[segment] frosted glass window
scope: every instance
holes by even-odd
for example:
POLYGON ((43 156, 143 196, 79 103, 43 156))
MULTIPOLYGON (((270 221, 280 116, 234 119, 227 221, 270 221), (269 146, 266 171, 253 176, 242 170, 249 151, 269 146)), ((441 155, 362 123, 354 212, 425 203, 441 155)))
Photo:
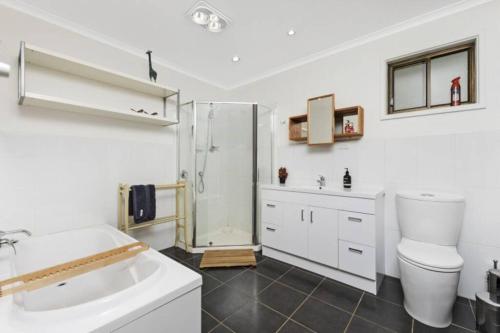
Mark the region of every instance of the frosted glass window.
POLYGON ((387 114, 414 111, 423 111, 441 107, 454 107, 457 105, 451 105, 451 99, 450 92, 453 78, 460 77, 461 93, 461 104, 476 103, 477 97, 476 40, 473 39, 405 57, 388 62, 388 77, 387 114))
POLYGON ((435 58, 431 60, 431 105, 441 105, 450 103, 450 98, 451 80, 456 77, 461 77, 460 81, 461 83, 461 101, 463 102, 468 101, 468 91, 467 87, 468 77, 468 51, 457 53, 441 57, 435 58))
POLYGON ((426 107, 426 63, 421 63, 400 68, 394 70, 394 110, 411 109, 413 108, 426 107))

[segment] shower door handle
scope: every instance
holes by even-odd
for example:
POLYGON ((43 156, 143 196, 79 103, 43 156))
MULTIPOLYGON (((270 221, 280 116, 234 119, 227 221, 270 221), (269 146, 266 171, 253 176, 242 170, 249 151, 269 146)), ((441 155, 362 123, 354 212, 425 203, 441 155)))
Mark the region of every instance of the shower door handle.
POLYGON ((304 209, 301 209, 301 221, 304 221, 304 209))
POLYGON ((311 223, 315 222, 313 220, 313 210, 311 210, 310 213, 310 223, 311 223))

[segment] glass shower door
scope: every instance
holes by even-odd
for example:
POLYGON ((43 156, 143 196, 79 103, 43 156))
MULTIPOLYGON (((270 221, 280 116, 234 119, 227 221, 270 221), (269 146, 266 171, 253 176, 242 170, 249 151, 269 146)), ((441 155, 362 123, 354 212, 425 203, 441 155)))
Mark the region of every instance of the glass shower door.
POLYGON ((196 197, 195 212, 196 219, 195 240, 197 247, 211 246, 252 245, 253 223, 253 199, 254 191, 253 187, 254 171, 254 114, 253 105, 249 104, 219 103, 197 103, 195 107, 195 124, 193 130, 195 134, 195 163, 194 188, 196 197))

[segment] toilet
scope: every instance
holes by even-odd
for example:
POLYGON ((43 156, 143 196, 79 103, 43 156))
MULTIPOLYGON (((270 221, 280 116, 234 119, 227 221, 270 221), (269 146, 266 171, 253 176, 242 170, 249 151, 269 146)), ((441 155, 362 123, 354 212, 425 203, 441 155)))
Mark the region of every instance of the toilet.
POLYGON ((465 199, 460 195, 426 192, 397 192, 396 197, 397 216, 402 238, 397 247, 397 253, 401 277, 401 282, 404 294, 404 306, 407 312, 415 319, 427 325, 440 328, 450 326, 452 319, 452 310, 456 297, 460 273, 464 263, 456 248, 462 224, 465 204, 465 199))

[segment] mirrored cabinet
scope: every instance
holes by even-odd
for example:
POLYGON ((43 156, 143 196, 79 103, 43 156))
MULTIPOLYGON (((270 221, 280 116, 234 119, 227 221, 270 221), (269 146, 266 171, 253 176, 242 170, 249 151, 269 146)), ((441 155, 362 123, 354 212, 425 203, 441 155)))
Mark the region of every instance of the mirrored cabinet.
POLYGON ((334 114, 335 106, 335 98, 334 94, 327 95, 311 98, 308 101, 307 109, 308 131, 307 141, 309 145, 333 144, 334 140, 334 127, 335 119, 334 121, 335 113, 334 114))
POLYGON ((289 117, 289 140, 298 143, 307 143, 311 146, 320 145, 332 144, 337 141, 342 141, 359 139, 363 136, 364 128, 364 109, 360 106, 355 106, 335 109, 335 94, 329 94, 308 99, 307 104, 307 113, 300 115, 289 117))

